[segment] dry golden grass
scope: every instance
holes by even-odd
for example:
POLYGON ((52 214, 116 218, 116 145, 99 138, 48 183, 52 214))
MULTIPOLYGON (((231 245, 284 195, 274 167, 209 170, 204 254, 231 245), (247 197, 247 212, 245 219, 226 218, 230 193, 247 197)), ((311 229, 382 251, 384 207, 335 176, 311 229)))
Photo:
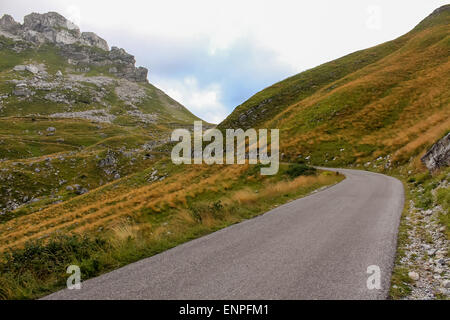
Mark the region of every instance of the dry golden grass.
POLYGON ((429 146, 440 138, 449 130, 450 126, 450 118, 447 119, 435 126, 429 127, 429 129, 422 133, 416 138, 411 140, 406 144, 395 152, 394 155, 393 160, 398 160, 402 158, 406 158, 407 156, 415 153, 419 150, 423 150, 425 146, 429 146))
POLYGON ((240 204, 248 204, 253 203, 257 201, 260 195, 254 191, 249 189, 238 190, 232 197, 232 201, 233 200, 240 204))
MULTIPOLYGON (((16 218, 0 225, 0 251, 13 247, 20 247, 27 241, 51 236, 60 233, 95 234, 100 230, 109 234, 115 245, 119 246, 129 238, 135 239, 144 231, 151 232, 152 236, 158 238, 171 233, 175 233, 187 226, 198 223, 186 206, 188 197, 194 198, 206 192, 211 192, 224 194, 221 198, 225 207, 251 205, 262 199, 268 199, 294 191, 301 187, 307 187, 314 184, 324 184, 331 183, 335 177, 330 178, 323 175, 306 177, 299 177, 291 181, 284 181, 272 183, 268 177, 261 180, 261 188, 257 194, 245 186, 240 190, 227 193, 233 186, 242 174, 248 169, 248 165, 231 165, 211 166, 204 165, 191 167, 186 166, 186 170, 160 181, 132 189, 110 188, 111 184, 97 189, 61 204, 54 205, 42 211, 16 218), (173 210, 170 226, 164 225, 158 225, 154 226, 150 223, 129 223, 138 220, 143 213, 152 215, 164 210, 173 210)), ((217 220, 213 213, 206 211, 201 215, 201 224, 209 228, 218 224, 217 220)), ((237 219, 225 210, 220 219, 237 219)))
MULTIPOLYGON (((43 237, 60 232, 72 232, 84 234, 96 231, 99 227, 106 228, 114 226, 116 222, 127 216, 133 217, 138 216, 146 209, 156 213, 167 207, 176 208, 182 208, 186 206, 186 197, 193 197, 206 191, 215 190, 229 187, 230 181, 235 180, 247 166, 230 166, 212 167, 204 165, 188 169, 182 173, 158 182, 125 192, 121 191, 110 191, 106 197, 91 197, 91 192, 66 203, 55 205, 36 213, 14 219, 0 225, 0 251, 7 247, 23 245, 26 241, 43 237)), ((103 188, 99 188, 95 192, 101 194, 103 188)))
POLYGON ((231 200, 235 201, 241 205, 246 205, 254 203, 262 199, 276 197, 285 194, 290 193, 302 187, 314 184, 327 184, 333 179, 329 176, 321 174, 317 176, 300 176, 292 180, 282 181, 274 183, 269 184, 256 193, 256 192, 248 188, 235 192, 231 198, 231 200))
POLYGON ((268 197, 280 195, 291 192, 301 187, 313 184, 320 183, 325 183, 331 180, 329 176, 323 175, 319 175, 317 176, 300 176, 296 178, 291 181, 281 181, 277 183, 269 185, 261 192, 261 197, 268 197))
MULTIPOLYGON (((260 126, 281 128, 281 150, 293 155, 321 148, 321 143, 340 140, 352 145, 364 144, 376 146, 378 150, 372 155, 376 157, 381 154, 396 152, 395 159, 405 159, 411 155, 415 155, 434 142, 446 131, 450 129, 450 66, 448 46, 450 35, 450 26, 446 24, 406 36, 406 40, 401 49, 328 85, 309 96, 292 104, 260 126), (338 110, 340 114, 334 117, 328 117, 329 110, 338 110), (311 119, 311 115, 317 120, 315 124, 311 119), (440 40, 429 43, 431 38, 440 40), (329 129, 334 129, 332 134, 327 133, 329 129), (332 90, 328 90, 332 86, 336 87, 332 90), (324 110, 319 112, 319 106, 324 110)), ((355 149, 353 156, 358 157, 366 153, 355 149)))
POLYGON ((134 225, 134 226, 126 223, 122 223, 111 228, 111 234, 110 238, 113 245, 118 246, 122 245, 124 242, 130 239, 136 239, 139 231, 139 227, 134 225))

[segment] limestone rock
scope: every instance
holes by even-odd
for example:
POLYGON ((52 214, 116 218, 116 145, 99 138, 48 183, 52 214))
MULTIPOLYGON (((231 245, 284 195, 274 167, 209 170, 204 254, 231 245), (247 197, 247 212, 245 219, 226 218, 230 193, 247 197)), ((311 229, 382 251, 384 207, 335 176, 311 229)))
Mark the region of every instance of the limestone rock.
POLYGON ((14 95, 19 96, 28 96, 30 93, 30 91, 28 87, 25 83, 20 83, 16 85, 14 90, 13 93, 14 95))
POLYGON ((107 51, 109 51, 109 47, 106 41, 94 33, 92 32, 83 32, 81 35, 83 42, 89 45, 100 48, 101 49, 107 51))
POLYGON ((6 14, 1 18, 0 19, 0 29, 1 29, 8 32, 12 34, 17 34, 17 33, 21 28, 21 27, 20 23, 16 22, 13 18, 12 16, 6 14))
MULTIPOLYGON (((69 64, 76 65, 78 72, 86 72, 90 70, 91 65, 103 67, 108 66, 109 73, 113 74, 114 76, 136 82, 147 82, 148 69, 142 67, 136 68, 134 56, 128 53, 123 49, 114 46, 110 50, 107 42, 93 32, 85 32, 81 33, 79 28, 74 24, 61 15, 55 12, 49 12, 44 14, 32 13, 24 17, 24 21, 23 25, 17 22, 9 15, 4 15, 0 20, 0 35, 6 36, 15 40, 24 40, 16 42, 21 45, 15 45, 12 49, 18 52, 22 51, 30 46, 38 46, 45 43, 54 43, 60 50, 61 55, 67 59, 69 64), (102 49, 96 51, 94 48, 102 49)), ((29 71, 35 73, 35 69, 29 71)))
POLYGON ((419 280, 420 277, 418 273, 413 271, 412 271, 408 273, 409 278, 410 278, 415 281, 419 280))
POLYGON ((37 74, 39 71, 38 67, 37 67, 33 65, 27 65, 26 67, 25 65, 25 70, 26 70, 34 74, 37 74))
POLYGON ((24 71, 26 70, 26 66, 24 65, 17 65, 12 69, 15 71, 24 71))
POLYGON ((450 132, 444 137, 435 143, 430 149, 421 159, 421 160, 430 171, 434 171, 440 168, 450 165, 450 132))
POLYGON ((80 32, 78 27, 74 24, 61 15, 55 12, 49 12, 44 14, 32 13, 24 17, 24 28, 32 30, 43 33, 50 30, 65 29, 71 31, 74 36, 80 36, 80 32))

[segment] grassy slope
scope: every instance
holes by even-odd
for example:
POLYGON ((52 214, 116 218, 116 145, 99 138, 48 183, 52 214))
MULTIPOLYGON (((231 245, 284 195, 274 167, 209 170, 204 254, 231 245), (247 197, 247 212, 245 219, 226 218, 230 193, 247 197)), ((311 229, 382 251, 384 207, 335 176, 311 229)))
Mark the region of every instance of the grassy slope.
POLYGON ((395 176, 404 182, 407 200, 399 231, 397 260, 392 279, 391 298, 403 298, 410 290, 409 272, 399 262, 404 255, 404 249, 409 242, 408 233, 410 226, 406 218, 410 215, 409 200, 413 202, 416 208, 427 208, 437 205, 443 206, 443 212, 439 217, 441 224, 445 226, 448 239, 449 225, 448 217, 449 207, 449 188, 442 188, 434 196, 430 190, 448 177, 448 168, 431 176, 419 159, 432 144, 445 135, 450 129, 450 4, 437 10, 410 32, 395 40, 351 54, 284 80, 258 93, 238 107, 219 127, 256 127, 279 128, 281 133, 280 143, 282 152, 290 159, 311 157, 309 162, 320 165, 358 167, 385 173, 395 176))
POLYGON ((223 128, 234 127, 257 127, 280 128, 281 151, 289 158, 310 156, 312 163, 339 166, 370 161, 380 156, 391 155, 394 162, 401 164, 422 152, 450 128, 450 62, 448 58, 450 49, 450 5, 444 10, 426 19, 409 33, 397 39, 366 50, 357 52, 286 79, 258 93, 241 105, 219 126, 223 128))
MULTIPOLYGON (((107 85, 102 88, 84 81, 78 92, 59 88, 58 92, 65 94, 73 102, 69 105, 50 101, 44 98, 50 91, 35 89, 32 97, 18 97, 13 94, 14 86, 11 80, 29 80, 34 76, 28 71, 13 71, 14 66, 22 64, 44 64, 48 73, 47 81, 52 82, 57 79, 55 73, 60 69, 65 74, 81 74, 61 56, 58 47, 50 44, 35 47, 23 42, 15 42, 0 35, 0 181, 0 221, 4 221, 20 215, 42 209, 53 203, 65 200, 77 195, 72 191, 66 191, 67 187, 77 184, 91 190, 112 180, 115 174, 105 174, 104 168, 99 168, 99 161, 104 158, 107 150, 113 150, 118 158, 118 173, 122 176, 140 171, 152 164, 154 155, 144 150, 135 151, 147 143, 159 144, 168 139, 172 127, 191 125, 198 118, 192 114, 183 106, 149 83, 135 84, 146 92, 147 98, 135 105, 142 113, 157 115, 157 121, 153 123, 141 123, 127 113, 128 108, 125 101, 120 100, 115 91, 115 85, 107 85), (117 117, 112 124, 98 123, 80 119, 56 119, 46 117, 53 113, 105 109, 104 103, 110 106, 110 113, 117 117), (29 203, 12 214, 1 215, 2 208, 11 208, 11 203, 21 205, 24 201, 29 203), (94 99, 100 92, 104 97, 100 103, 94 99), (51 126, 57 130, 50 136, 46 130, 51 126), (26 49, 19 52, 12 50, 18 46, 26 49), (48 164, 46 158, 52 159, 48 164)), ((117 80, 106 68, 89 65, 90 71, 83 76, 106 76, 117 80)))

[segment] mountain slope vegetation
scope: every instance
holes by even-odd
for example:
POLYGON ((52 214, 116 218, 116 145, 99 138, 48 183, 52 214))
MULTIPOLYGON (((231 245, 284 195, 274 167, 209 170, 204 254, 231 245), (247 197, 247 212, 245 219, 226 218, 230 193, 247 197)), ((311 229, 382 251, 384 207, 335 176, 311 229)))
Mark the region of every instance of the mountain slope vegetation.
POLYGON ((364 164, 382 156, 388 166, 394 164, 399 165, 422 153, 450 129, 450 59, 450 5, 438 9, 411 31, 397 39, 365 50, 359 51, 291 77, 261 91, 236 108, 230 116, 220 124, 220 128, 262 128, 279 128, 281 150, 287 159, 306 158, 313 164, 335 166, 364 164))
POLYGON ((197 118, 182 105, 148 82, 146 68, 135 68, 135 58, 122 49, 113 46, 110 50, 107 42, 91 32, 83 33, 67 19, 55 12, 25 15, 23 24, 16 23, 10 15, 4 15, 0 20, 0 177, 0 220, 8 220, 15 216, 11 212, 24 206, 43 208, 89 191, 111 181, 146 168, 156 157, 152 149, 166 143, 173 127, 190 127, 197 118))

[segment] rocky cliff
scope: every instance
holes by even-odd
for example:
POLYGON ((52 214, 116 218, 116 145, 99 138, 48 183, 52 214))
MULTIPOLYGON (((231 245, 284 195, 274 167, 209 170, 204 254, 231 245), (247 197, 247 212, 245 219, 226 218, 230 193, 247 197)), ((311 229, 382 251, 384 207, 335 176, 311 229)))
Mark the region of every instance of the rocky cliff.
POLYGON ((450 165, 450 132, 447 135, 435 143, 425 155, 420 159, 426 166, 430 171, 434 171, 443 167, 450 165))
POLYGON ((60 48, 60 52, 67 60, 71 65, 77 65, 82 70, 86 70, 90 65, 99 66, 109 66, 108 72, 115 76, 136 82, 147 82, 147 77, 148 69, 141 67, 135 68, 135 58, 124 50, 116 47, 110 49, 106 41, 92 32, 80 32, 80 28, 61 15, 55 12, 49 12, 44 14, 32 13, 24 17, 24 24, 17 23, 10 15, 4 15, 0 20, 0 35, 13 40, 16 42, 15 50, 19 52, 30 46, 40 46, 48 43, 53 44, 60 48))

